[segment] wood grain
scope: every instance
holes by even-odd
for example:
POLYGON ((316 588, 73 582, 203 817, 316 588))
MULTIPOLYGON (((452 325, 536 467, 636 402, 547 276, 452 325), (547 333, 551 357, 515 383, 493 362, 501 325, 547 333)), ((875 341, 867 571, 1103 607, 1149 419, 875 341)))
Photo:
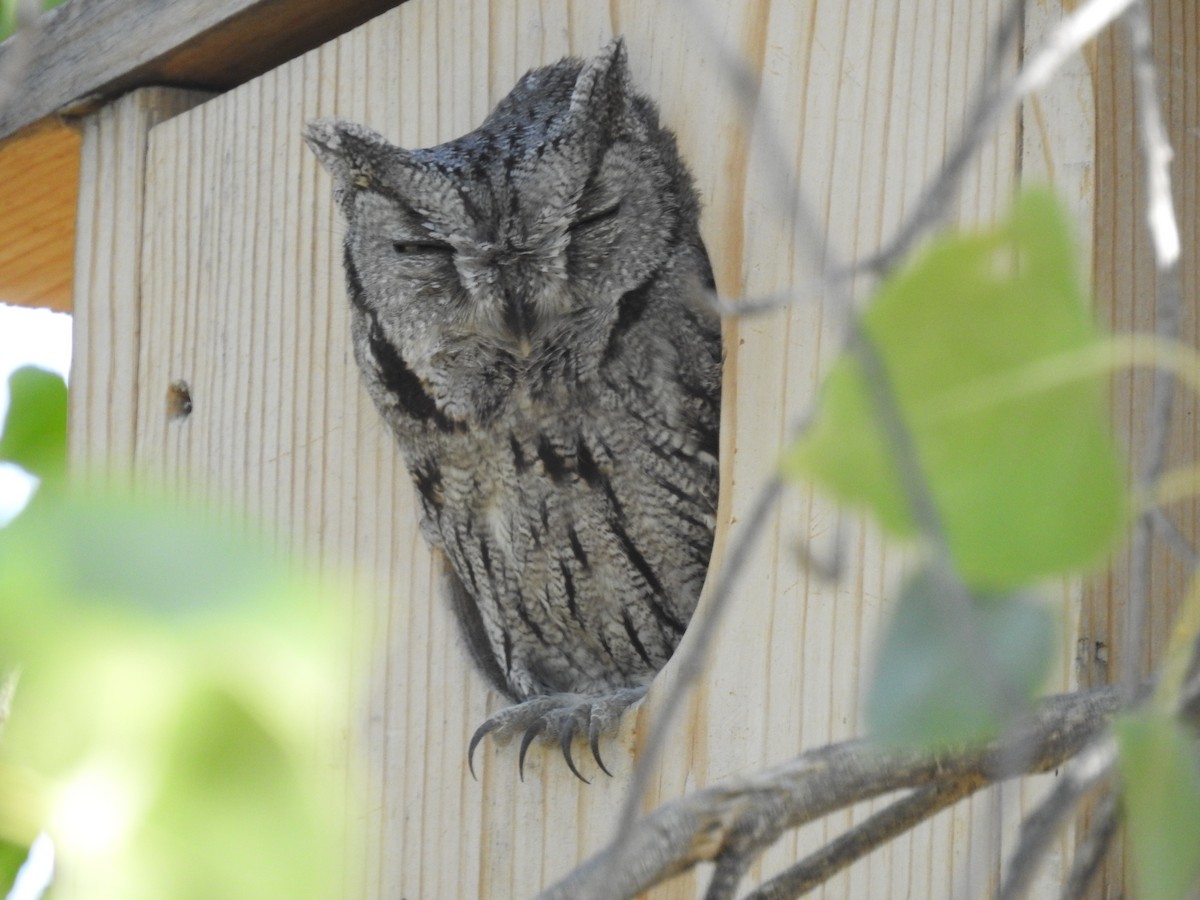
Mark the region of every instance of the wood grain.
MULTIPOLYGON (((1145 222, 1147 199, 1138 132, 1133 118, 1134 94, 1128 33, 1115 28, 1098 39, 1093 56, 1096 111, 1095 124, 1096 144, 1093 272, 1098 315, 1110 329, 1152 332, 1157 328, 1159 283, 1145 222)), ((1200 346, 1200 318, 1196 301, 1200 287, 1200 132, 1200 9, 1196 4, 1157 0, 1149 4, 1162 110, 1175 156, 1171 171, 1182 246, 1181 276, 1183 305, 1180 339, 1192 346, 1200 346)), ((1125 610, 1132 584, 1130 547, 1118 552, 1108 573, 1088 581, 1082 599, 1079 639, 1081 682, 1089 686, 1118 681, 1126 633, 1125 610)), ((1141 671, 1149 672, 1162 656, 1179 604, 1194 574, 1188 563, 1158 541, 1151 559, 1146 626, 1140 644, 1141 671)), ((1128 440, 1130 480, 1142 470, 1148 432, 1148 414, 1156 389, 1151 371, 1114 376, 1112 399, 1114 428, 1128 440)), ((1178 392, 1167 447, 1167 469, 1193 465, 1200 451, 1199 408, 1194 393, 1178 392)), ((1090 897, 1101 898, 1134 893, 1127 843, 1119 833, 1091 888, 1090 897)), ((1200 537, 1200 500, 1194 497, 1173 504, 1165 511, 1194 546, 1200 537)), ((1081 837, 1092 823, 1092 810, 1087 808, 1078 822, 1081 837)))
POLYGON ((71 311, 75 220, 78 198, 80 137, 77 129, 53 118, 27 127, 0 144, 0 248, 0 302, 71 311))
POLYGON ((15 83, 5 86, 4 101, 0 106, 0 139, 83 99, 91 105, 139 86, 168 84, 213 90, 238 85, 398 4, 400 0, 191 0, 70 0, 40 17, 33 26, 0 45, 0 74, 15 68, 15 83))
MULTIPOLYGON (((473 728, 500 702, 471 669, 437 589, 436 562, 418 534, 412 491, 396 449, 360 387, 350 352, 337 223, 326 179, 299 139, 305 119, 332 114, 367 123, 407 147, 438 143, 475 127, 523 71, 568 53, 591 54, 614 32, 626 35, 634 77, 676 131, 706 203, 703 228, 724 297, 767 295, 799 286, 804 292, 786 312, 727 322, 721 506, 714 564, 719 566, 777 458, 792 417, 812 404, 821 377, 838 353, 845 310, 811 290, 814 269, 793 225, 782 186, 794 170, 840 258, 868 255, 886 241, 937 169, 967 110, 1004 0, 922 0, 901 10, 866 0, 705 0, 684 9, 672 1, 415 0, 149 132, 136 325, 128 321, 137 356, 132 456, 142 476, 243 507, 277 534, 280 546, 354 574, 356 627, 378 639, 379 653, 361 664, 368 688, 355 743, 367 761, 373 804, 366 816, 372 838, 356 850, 368 898, 528 897, 607 842, 636 751, 676 671, 670 664, 606 757, 617 778, 576 782, 553 751, 531 750, 524 784, 516 778, 515 748, 482 747, 478 783, 467 774, 464 751, 473 728), (711 37, 743 57, 760 92, 757 106, 736 95, 711 37), (190 384, 194 411, 184 420, 169 418, 166 389, 181 378, 190 384)), ((803 488, 792 488, 755 554, 701 686, 670 740, 647 805, 857 733, 873 647, 910 559, 869 525, 803 488), (827 558, 840 533, 848 551, 841 582, 826 583, 798 565, 798 543, 827 558)), ((1070 204, 1084 240, 1111 226, 1099 210, 1099 174, 1114 165, 1112 190, 1127 203, 1132 159, 1102 160, 1103 55, 1091 55, 1002 125, 970 168, 953 210, 953 223, 968 226, 1001 216, 1024 174, 1051 179, 1070 204)), ((823 889, 826 897, 976 896, 994 889, 1019 821, 1054 777, 1045 776, 971 799, 853 866, 823 889)), ((879 807, 867 803, 782 839, 750 874, 758 882, 879 807)), ((1063 665, 1048 690, 1072 688, 1081 589, 1068 583, 1057 596, 1064 612, 1063 665)), ((1035 896, 1055 896, 1072 844, 1066 834, 1033 889, 1035 896)), ((1055 23, 1054 4, 1033 3, 1023 36, 1030 46, 1055 23)), ((697 897, 705 873, 691 873, 652 893, 655 898, 697 897)), ((99 387, 73 416, 93 415, 107 397, 99 387)), ((1112 103, 1112 120, 1128 127, 1128 97, 1112 103)), ((89 238, 101 251, 107 238, 97 226, 89 238)))
POLYGON ((147 138, 150 127, 208 98, 206 94, 161 88, 134 91, 82 121, 81 184, 77 229, 73 310, 74 318, 70 403, 69 455, 74 476, 81 480, 92 478, 127 482, 131 469, 140 385, 138 367, 140 341, 142 226, 147 138))

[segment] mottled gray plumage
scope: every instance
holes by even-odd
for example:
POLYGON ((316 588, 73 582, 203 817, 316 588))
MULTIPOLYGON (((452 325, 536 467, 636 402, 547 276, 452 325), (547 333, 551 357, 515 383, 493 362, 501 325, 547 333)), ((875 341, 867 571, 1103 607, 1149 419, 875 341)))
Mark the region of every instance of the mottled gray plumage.
POLYGON ((700 593, 711 551, 716 507, 721 352, 719 323, 700 301, 713 279, 698 229, 698 200, 671 133, 661 126, 653 103, 631 91, 623 43, 617 38, 592 60, 567 59, 527 73, 478 130, 430 149, 403 150, 362 126, 334 120, 312 122, 305 137, 335 182, 335 196, 348 225, 344 259, 352 310, 354 351, 370 395, 399 441, 423 505, 423 533, 449 560, 452 604, 474 658, 495 687, 520 704, 491 717, 477 732, 470 749, 489 731, 526 731, 521 757, 535 735, 560 741, 573 771, 569 746, 576 731, 588 735, 599 761, 597 740, 643 692, 680 640, 700 593))

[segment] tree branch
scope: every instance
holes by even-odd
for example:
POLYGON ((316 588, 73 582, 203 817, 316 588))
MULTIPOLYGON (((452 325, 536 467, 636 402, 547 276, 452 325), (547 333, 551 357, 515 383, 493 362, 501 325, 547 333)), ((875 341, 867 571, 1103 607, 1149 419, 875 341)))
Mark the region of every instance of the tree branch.
POLYGON ((1063 898, 1078 898, 1084 896, 1097 871, 1119 823, 1117 813, 1118 809, 1115 793, 1110 792, 1096 811, 1092 828, 1084 842, 1077 849, 1073 865, 1062 894, 1063 898))
POLYGON ((1009 861, 1005 880, 998 894, 998 900, 1015 900, 1024 895, 1046 848, 1057 833, 1065 818, 1094 786, 1110 775, 1115 757, 1115 745, 1111 737, 1095 742, 1071 761, 1052 791, 1022 823, 1017 847, 1009 861))
POLYGON ((987 780, 979 776, 969 776, 958 780, 941 782, 921 787, 855 826, 835 840, 746 895, 745 900, 790 900, 807 893, 873 850, 985 786, 987 780))
POLYGON ((783 832, 864 800, 896 791, 971 779, 992 783, 1019 775, 1051 770, 1076 754, 1106 725, 1120 703, 1117 688, 1106 688, 1046 698, 1032 713, 998 740, 983 745, 935 749, 886 748, 865 740, 853 740, 808 751, 792 761, 745 778, 733 779, 664 805, 631 825, 626 839, 600 852, 539 896, 547 900, 596 900, 631 897, 702 862, 719 862, 728 857, 743 860, 772 844, 783 832), (1019 772, 1004 766, 1017 757, 1017 748, 1025 764, 1019 772))

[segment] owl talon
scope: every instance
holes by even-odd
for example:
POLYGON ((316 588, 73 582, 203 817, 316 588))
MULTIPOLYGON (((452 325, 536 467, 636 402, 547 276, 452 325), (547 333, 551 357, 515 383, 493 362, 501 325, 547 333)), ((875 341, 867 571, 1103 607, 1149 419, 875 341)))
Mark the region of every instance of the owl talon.
POLYGON ((494 714, 475 731, 468 746, 468 764, 474 776, 473 754, 478 744, 490 733, 500 744, 517 733, 522 733, 518 756, 518 771, 523 782, 525 761, 530 747, 535 741, 558 745, 570 771, 585 784, 592 784, 581 772, 572 754, 572 746, 577 736, 586 738, 591 754, 601 771, 613 778, 601 755, 600 748, 601 738, 617 729, 625 711, 644 697, 646 689, 639 686, 601 695, 558 694, 538 696, 494 714))
POLYGON ((490 733, 498 728, 501 724, 499 720, 494 717, 488 719, 479 726, 473 734, 468 747, 468 762, 469 770, 474 780, 478 779, 473 767, 473 755, 478 744, 490 733))
POLYGON ((589 780, 580 773, 573 760, 571 750, 572 745, 578 723, 575 715, 569 715, 562 729, 561 740, 561 747, 564 757, 571 772, 580 780, 586 784, 590 784, 589 780))
POLYGON ((547 723, 545 718, 538 718, 531 723, 525 731, 520 746, 518 764, 520 779, 523 783, 524 777, 523 771, 526 755, 529 747, 536 738, 545 730, 547 723))
POLYGON ((602 771, 610 777, 613 777, 611 772, 607 768, 602 759, 599 747, 599 741, 601 729, 599 720, 596 718, 592 718, 589 727, 589 744, 594 760, 602 771))

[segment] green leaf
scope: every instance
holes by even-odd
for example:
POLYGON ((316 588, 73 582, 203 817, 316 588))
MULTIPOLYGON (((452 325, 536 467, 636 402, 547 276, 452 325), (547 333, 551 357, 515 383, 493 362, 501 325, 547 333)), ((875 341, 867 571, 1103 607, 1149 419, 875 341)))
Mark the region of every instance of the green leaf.
MULTIPOLYGON (((1010 220, 992 232, 942 237, 917 261, 887 282, 863 316, 863 330, 879 353, 940 516, 957 569, 970 587, 1001 590, 1094 562, 1110 549, 1128 521, 1121 460, 1109 430, 1105 375, 1070 362, 1099 342, 1074 274, 1077 266, 1063 214, 1050 194, 1029 191, 1018 198, 1010 220), (1057 375, 1029 389, 1029 373, 1047 368, 1057 375)), ((915 527, 896 468, 857 359, 848 353, 836 362, 825 385, 815 424, 785 457, 785 472, 812 478, 843 500, 865 504, 893 533, 911 534, 915 527)))
POLYGON ((80 605, 108 604, 114 607, 137 606, 144 613, 167 617, 190 617, 256 601, 279 577, 281 568, 258 542, 209 511, 197 507, 184 511, 147 498, 134 502, 124 498, 66 496, 30 509, 0 534, 0 604, 6 595, 17 599, 31 591, 58 596, 80 605), (37 586, 7 587, 19 576, 36 580, 37 586), (40 556, 41 565, 29 565, 40 556))
POLYGON ((928 566, 907 582, 892 614, 876 663, 877 668, 867 699, 867 720, 870 733, 883 742, 930 745, 986 740, 999 734, 1009 720, 1032 700, 1048 674, 1056 632, 1055 618, 1044 605, 1024 596, 974 598, 951 576, 928 566))
POLYGON ((32 366, 25 366, 14 371, 9 378, 10 402, 3 433, 0 437, 0 461, 13 462, 43 480, 58 480, 65 471, 66 449, 67 389, 60 375, 32 366))
POLYGON ((171 737, 163 777, 164 790, 140 827, 139 843, 148 858, 172 859, 176 865, 156 873, 161 880, 153 896, 200 900, 204 898, 333 897, 329 876, 335 869, 335 829, 327 820, 331 810, 322 809, 311 760, 305 762, 263 716, 241 697, 219 685, 199 685, 183 700, 179 727, 171 737), (193 852, 197 846, 206 848, 203 855, 193 852))
POLYGON ((7 896, 12 887, 18 873, 28 856, 29 848, 0 839, 0 895, 7 896))
POLYGON ((1119 753, 1119 768, 1124 789, 1123 798, 1132 845, 1139 897, 1149 900, 1176 900, 1190 896, 1200 872, 1200 763, 1194 737, 1173 718, 1162 714, 1144 713, 1125 717, 1115 724, 1119 753))
POLYGON ((16 25, 16 12, 17 0, 0 0, 0 42, 6 39, 14 32, 16 25))
POLYGON ((95 498, 84 501, 57 492, 0 533, 0 666, 19 660, 22 674, 0 752, 0 819, 49 829, 66 867, 97 897, 323 898, 333 895, 347 799, 331 778, 355 776, 329 763, 347 703, 353 704, 342 623, 330 615, 336 607, 284 572, 274 553, 257 552, 241 528, 213 524, 211 513, 95 498), (3 778, 7 772, 32 772, 39 789, 22 797, 3 778))

